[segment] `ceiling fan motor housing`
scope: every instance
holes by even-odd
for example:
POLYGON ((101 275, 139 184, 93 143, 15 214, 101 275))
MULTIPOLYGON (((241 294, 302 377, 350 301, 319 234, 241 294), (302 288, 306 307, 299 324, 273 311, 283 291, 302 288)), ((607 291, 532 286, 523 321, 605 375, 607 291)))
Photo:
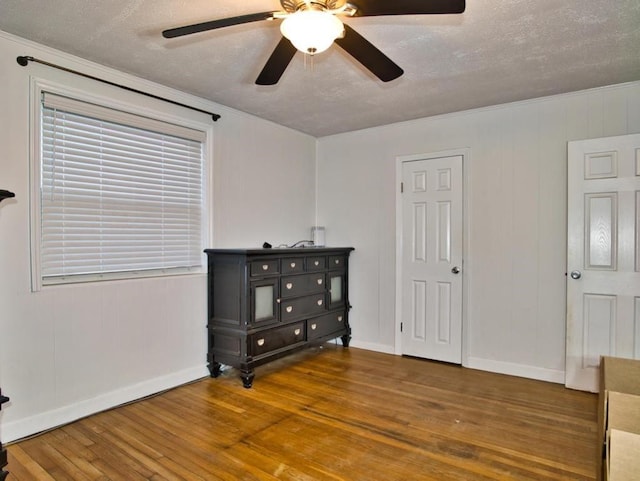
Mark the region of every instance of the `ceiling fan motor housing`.
POLYGON ((343 8, 347 2, 346 0, 316 0, 307 2, 303 0, 280 0, 282 7, 286 12, 293 13, 297 11, 310 9, 323 11, 328 10, 335 10, 343 8))

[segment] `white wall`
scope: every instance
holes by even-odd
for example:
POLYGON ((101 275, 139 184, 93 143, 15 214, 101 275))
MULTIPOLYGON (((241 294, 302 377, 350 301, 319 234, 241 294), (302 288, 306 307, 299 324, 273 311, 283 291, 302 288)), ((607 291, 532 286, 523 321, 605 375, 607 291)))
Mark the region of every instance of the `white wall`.
MULTIPOLYGON (((102 93, 125 101, 135 95, 36 64, 21 68, 15 60, 18 55, 28 55, 222 114, 222 118, 214 125, 213 186, 213 238, 210 247, 258 247, 266 240, 274 244, 291 243, 308 236, 315 214, 315 139, 275 124, 78 59, 0 32, 0 188, 13 190, 17 197, 0 204, 0 387, 12 400, 2 408, 0 438, 7 442, 108 407, 206 375, 206 274, 49 287, 37 293, 30 292, 29 215, 29 75, 79 88, 93 88, 102 93)), ((155 100, 137 98, 144 106, 172 113, 184 110, 155 100)), ((211 119, 201 114, 189 114, 202 121, 211 119)))
POLYGON ((471 155, 466 159, 468 222, 466 229, 469 248, 465 260, 465 273, 469 281, 466 309, 466 366, 559 382, 564 380, 565 323, 566 217, 566 148, 567 141, 640 132, 640 83, 628 84, 435 117, 323 138, 318 141, 317 213, 319 224, 327 227, 327 240, 334 245, 351 245, 356 247, 351 264, 350 300, 354 307, 350 316, 355 345, 394 353, 396 330, 395 312, 396 198, 396 157, 468 148, 471 155))

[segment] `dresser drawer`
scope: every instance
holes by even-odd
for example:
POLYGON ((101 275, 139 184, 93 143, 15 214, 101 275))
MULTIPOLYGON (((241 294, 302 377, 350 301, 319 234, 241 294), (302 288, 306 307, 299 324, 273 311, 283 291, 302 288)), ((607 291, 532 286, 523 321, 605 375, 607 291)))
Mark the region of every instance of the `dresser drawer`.
POLYGON ((276 260, 270 260, 254 261, 250 263, 250 275, 254 277, 257 276, 271 275, 279 273, 279 260, 275 259, 276 260))
POLYGON ((328 257, 328 264, 327 268, 330 269, 342 269, 345 267, 346 263, 346 256, 340 255, 333 255, 328 257))
POLYGON ((314 315, 320 314, 326 310, 326 305, 325 293, 315 294, 303 297, 282 300, 280 306, 281 321, 284 322, 291 320, 302 318, 314 315))
POLYGON ((305 326, 304 322, 298 323, 265 331, 251 335, 248 339, 248 344, 250 355, 255 356, 290 346, 305 341, 305 326))
POLYGON ((322 256, 311 256, 306 259, 306 270, 309 272, 320 271, 326 269, 326 257, 322 256))
POLYGON ((315 318, 307 321, 307 338, 309 341, 326 336, 332 333, 338 333, 345 328, 346 323, 345 320, 346 316, 344 311, 339 311, 315 318))
POLYGON ((289 274, 300 273, 304 272, 304 258, 284 258, 281 262, 281 274, 289 274))
POLYGON ((325 273, 315 273, 303 275, 281 277, 280 291, 282 298, 291 297, 314 293, 324 292, 326 288, 325 285, 325 273))

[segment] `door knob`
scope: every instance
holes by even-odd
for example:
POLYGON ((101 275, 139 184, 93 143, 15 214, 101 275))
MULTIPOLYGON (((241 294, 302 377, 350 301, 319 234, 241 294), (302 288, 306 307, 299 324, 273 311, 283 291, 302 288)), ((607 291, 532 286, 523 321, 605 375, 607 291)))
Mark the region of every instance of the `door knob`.
POLYGON ((581 278, 581 272, 577 270, 575 270, 571 272, 570 275, 572 279, 576 280, 581 278))
POLYGON ((454 266, 451 270, 452 273, 455 274, 459 274, 460 272, 460 268, 458 266, 454 266))

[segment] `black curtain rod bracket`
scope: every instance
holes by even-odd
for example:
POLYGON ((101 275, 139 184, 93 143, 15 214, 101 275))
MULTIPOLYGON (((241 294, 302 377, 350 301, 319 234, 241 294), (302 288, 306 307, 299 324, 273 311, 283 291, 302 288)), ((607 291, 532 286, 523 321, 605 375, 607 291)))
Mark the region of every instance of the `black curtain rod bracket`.
POLYGON ((120 88, 127 91, 132 92, 179 106, 209 115, 212 117, 213 121, 218 121, 221 117, 221 115, 207 111, 162 97, 126 86, 70 69, 35 58, 31 56, 18 56, 16 59, 17 63, 22 66, 27 66, 29 62, 34 62, 83 77, 87 78, 120 88))
POLYGON ((5 199, 13 198, 15 197, 15 193, 12 192, 7 190, 1 189, 0 190, 0 202, 5 199))

